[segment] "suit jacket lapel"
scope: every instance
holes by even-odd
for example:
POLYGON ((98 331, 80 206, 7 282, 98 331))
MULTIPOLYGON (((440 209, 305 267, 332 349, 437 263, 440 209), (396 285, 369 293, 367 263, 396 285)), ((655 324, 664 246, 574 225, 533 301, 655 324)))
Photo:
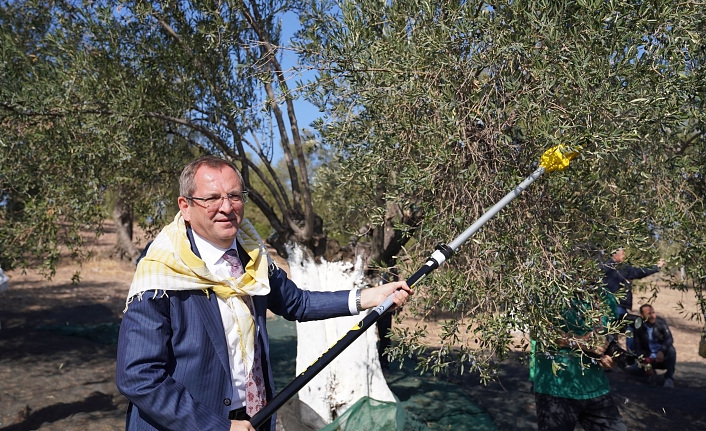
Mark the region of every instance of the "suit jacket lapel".
MULTIPOLYGON (((261 314, 259 309, 260 309, 262 302, 261 302, 266 296, 252 296, 253 306, 253 317, 255 324, 255 340, 257 343, 260 331, 260 326, 258 323, 258 319, 261 314)), ((244 269, 250 260, 250 257, 240 243, 241 242, 236 242, 240 259, 244 269)))
MULTIPOLYGON (((210 339, 217 353, 217 355, 227 374, 230 376, 230 369, 227 344, 222 320, 215 293, 211 290, 208 296, 195 294, 191 296, 191 298, 196 307, 203 322, 210 339)), ((187 236, 190 242, 192 251, 200 258, 200 254, 195 244, 191 227, 187 225, 187 236)))
POLYGON ((229 376, 230 374, 230 367, 228 357, 227 343, 219 308, 217 303, 217 299, 215 293, 211 292, 208 296, 202 295, 193 295, 191 298, 195 304, 202 319, 207 333, 217 353, 218 358, 229 376))

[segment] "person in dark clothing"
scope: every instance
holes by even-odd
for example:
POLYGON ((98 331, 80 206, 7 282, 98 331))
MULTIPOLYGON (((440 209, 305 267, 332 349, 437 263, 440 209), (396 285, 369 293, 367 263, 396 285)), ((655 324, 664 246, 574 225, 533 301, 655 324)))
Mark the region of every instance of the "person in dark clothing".
POLYGON ((654 369, 666 369, 664 387, 674 387, 673 375, 675 371, 676 357, 676 353, 673 343, 673 338, 667 323, 664 319, 657 317, 653 307, 649 304, 645 304, 640 307, 640 313, 643 320, 643 325, 634 331, 635 353, 643 356, 650 366, 644 370, 650 375, 654 375, 654 369))
POLYGON ((659 271, 665 264, 664 259, 660 259, 655 266, 647 268, 637 268, 623 263, 625 259, 625 253, 623 249, 619 248, 614 252, 609 260, 600 266, 604 273, 603 284, 610 292, 614 294, 624 286, 627 295, 618 304, 618 312, 620 316, 625 315, 632 307, 632 302, 633 298, 632 291, 632 280, 646 277, 659 271))

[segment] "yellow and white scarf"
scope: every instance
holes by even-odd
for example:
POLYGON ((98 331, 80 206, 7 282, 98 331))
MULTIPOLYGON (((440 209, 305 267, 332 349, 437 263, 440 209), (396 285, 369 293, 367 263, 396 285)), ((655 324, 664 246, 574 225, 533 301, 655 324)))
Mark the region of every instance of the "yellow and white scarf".
POLYGON ((267 295, 270 291, 268 272, 270 258, 266 248, 253 226, 246 218, 242 220, 237 233, 237 240, 250 258, 244 269, 244 274, 239 277, 222 279, 212 274, 206 266, 205 262, 193 253, 186 231, 186 226, 180 211, 173 221, 162 230, 150 246, 146 255, 138 264, 128 295, 125 311, 136 297, 141 300, 145 292, 154 292, 154 297, 167 295, 167 291, 203 290, 208 294, 210 288, 217 296, 227 301, 231 307, 241 307, 243 312, 233 313, 240 337, 240 347, 247 374, 253 365, 255 333, 254 320, 242 296, 267 295))

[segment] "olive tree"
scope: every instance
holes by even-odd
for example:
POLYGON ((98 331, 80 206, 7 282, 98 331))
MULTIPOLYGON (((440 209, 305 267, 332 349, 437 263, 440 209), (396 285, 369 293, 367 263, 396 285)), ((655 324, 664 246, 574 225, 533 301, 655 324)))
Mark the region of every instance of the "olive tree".
POLYGON ((294 106, 297 71, 283 67, 283 55, 288 53, 280 40, 282 14, 299 10, 297 2, 285 0, 207 2, 119 1, 106 0, 93 2, 26 0, 1 3, 3 48, 1 117, 7 159, 14 162, 2 165, 3 196, 9 203, 2 212, 3 245, 7 245, 6 261, 27 266, 27 251, 53 267, 62 243, 80 251, 79 225, 99 225, 106 195, 111 196, 121 245, 117 253, 134 259, 137 251, 130 241, 133 218, 148 219, 158 228, 171 200, 168 192, 185 159, 205 154, 216 154, 238 164, 252 201, 274 232, 269 241, 284 255, 289 240, 303 245, 315 255, 341 256, 338 247, 327 239, 321 217, 317 214, 311 196, 310 136, 301 132, 294 106), (278 172, 275 146, 279 146, 286 172, 284 179, 278 172), (57 176, 37 178, 38 167, 56 169, 57 176), (28 235, 40 219, 52 228, 41 229, 42 235, 28 235), (71 229, 72 234, 51 234, 62 227, 71 229), (47 212, 40 206, 61 208, 61 212, 47 212), (43 193, 32 193, 31 187, 42 189, 43 193))
POLYGON ((153 111, 152 96, 161 92, 154 76, 169 75, 174 79, 173 70, 158 70, 146 67, 133 56, 137 48, 124 40, 124 29, 113 27, 100 31, 96 26, 100 11, 96 9, 88 13, 68 2, 1 2, 0 13, 2 48, 0 52, 0 115, 2 163, 0 167, 0 182, 3 202, 0 208, 0 243, 3 265, 13 267, 41 266, 51 276, 60 256, 62 246, 66 246, 74 257, 85 256, 83 228, 101 233, 107 202, 112 197, 116 223, 126 222, 125 229, 119 230, 124 240, 116 245, 116 254, 134 258, 139 253, 131 239, 133 208, 144 217, 149 215, 154 225, 159 226, 165 215, 164 207, 179 167, 189 154, 185 143, 173 131, 174 127, 167 126, 144 113, 153 111))
POLYGON ((413 311, 420 320, 415 328, 395 331, 400 341, 393 353, 398 356, 424 350, 429 343, 439 346, 420 360, 422 369, 447 370, 453 363, 491 377, 492 361, 505 358, 515 342, 512 330, 531 332, 537 339, 550 340, 556 337, 555 317, 574 297, 599 298, 602 290, 597 262, 608 257, 600 253, 624 245, 635 259, 655 261, 659 245, 678 244, 670 258, 671 266, 685 265, 689 286, 700 296, 704 285, 704 106, 705 23, 698 2, 633 1, 378 1, 364 0, 335 2, 313 1, 303 16, 298 46, 306 62, 321 72, 308 97, 327 113, 318 124, 323 143, 336 149, 334 162, 318 178, 321 193, 352 232, 363 219, 373 220, 371 228, 410 237, 414 240, 391 260, 379 260, 408 273, 422 263, 437 242, 453 239, 536 168, 541 153, 558 143, 581 153, 567 171, 545 176, 494 218, 460 250, 446 268, 423 282, 413 311), (425 318, 440 311, 450 313, 439 339, 426 340, 425 318))

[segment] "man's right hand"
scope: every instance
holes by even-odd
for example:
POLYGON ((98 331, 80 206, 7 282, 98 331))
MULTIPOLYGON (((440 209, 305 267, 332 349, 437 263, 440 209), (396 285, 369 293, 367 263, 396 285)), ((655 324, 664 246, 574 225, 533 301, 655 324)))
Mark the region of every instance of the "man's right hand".
POLYGON ((256 431, 255 429, 249 421, 239 421, 231 420, 231 424, 230 429, 229 431, 256 431))
POLYGON ((604 355, 603 354, 599 360, 599 364, 601 368, 608 370, 608 369, 612 369, 616 364, 617 363, 612 356, 604 355))
POLYGON ((666 262, 664 259, 659 259, 656 265, 660 269, 665 266, 666 262))
POLYGON ((618 364, 614 357, 604 354, 605 350, 606 350, 607 344, 605 345, 600 345, 595 347, 592 351, 594 354, 599 355, 598 363, 601 368, 608 370, 613 368, 618 364))

